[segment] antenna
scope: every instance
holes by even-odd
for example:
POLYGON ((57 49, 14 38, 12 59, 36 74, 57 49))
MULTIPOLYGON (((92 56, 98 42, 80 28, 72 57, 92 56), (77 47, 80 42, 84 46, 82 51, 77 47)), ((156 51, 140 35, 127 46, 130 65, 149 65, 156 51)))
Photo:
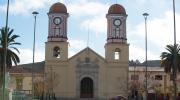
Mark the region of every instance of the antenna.
POLYGON ((87 43, 87 57, 89 57, 89 22, 88 24, 88 30, 87 43))
POLYGON ((88 24, 88 32, 87 43, 87 47, 89 47, 89 22, 88 24))

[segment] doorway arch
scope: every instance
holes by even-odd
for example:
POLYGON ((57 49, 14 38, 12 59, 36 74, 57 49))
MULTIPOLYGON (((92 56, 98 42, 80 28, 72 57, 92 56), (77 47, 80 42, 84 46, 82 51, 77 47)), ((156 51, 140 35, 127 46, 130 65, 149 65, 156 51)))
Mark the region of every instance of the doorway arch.
POLYGON ((93 98, 94 94, 93 96, 94 92, 94 87, 93 80, 91 78, 87 77, 86 77, 82 79, 80 83, 80 98, 93 98))

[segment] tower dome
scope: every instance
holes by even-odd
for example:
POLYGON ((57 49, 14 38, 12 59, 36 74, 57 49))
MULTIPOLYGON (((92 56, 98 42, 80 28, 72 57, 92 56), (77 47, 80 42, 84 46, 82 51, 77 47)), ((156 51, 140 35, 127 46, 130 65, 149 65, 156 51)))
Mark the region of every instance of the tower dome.
POLYGON ((67 13, 67 9, 65 5, 59 2, 54 4, 50 7, 49 12, 50 13, 67 13))
POLYGON ((111 5, 108 11, 108 14, 126 14, 125 8, 121 5, 117 4, 112 4, 114 5, 111 5))

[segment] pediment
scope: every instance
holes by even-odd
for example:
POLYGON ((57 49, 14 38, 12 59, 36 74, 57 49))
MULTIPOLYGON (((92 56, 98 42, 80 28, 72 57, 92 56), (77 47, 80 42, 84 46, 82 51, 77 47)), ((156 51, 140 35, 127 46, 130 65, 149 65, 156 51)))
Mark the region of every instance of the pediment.
POLYGON ((84 49, 70 58, 69 59, 70 62, 75 60, 80 63, 92 63, 103 62, 106 60, 104 58, 90 48, 88 47, 84 49))

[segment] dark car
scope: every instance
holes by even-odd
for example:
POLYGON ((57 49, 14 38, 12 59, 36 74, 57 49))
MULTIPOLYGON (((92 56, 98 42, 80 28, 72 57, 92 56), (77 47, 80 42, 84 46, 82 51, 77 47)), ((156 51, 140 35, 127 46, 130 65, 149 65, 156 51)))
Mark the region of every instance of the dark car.
POLYGON ((128 99, 122 96, 117 96, 109 99, 112 100, 126 100, 128 99))

